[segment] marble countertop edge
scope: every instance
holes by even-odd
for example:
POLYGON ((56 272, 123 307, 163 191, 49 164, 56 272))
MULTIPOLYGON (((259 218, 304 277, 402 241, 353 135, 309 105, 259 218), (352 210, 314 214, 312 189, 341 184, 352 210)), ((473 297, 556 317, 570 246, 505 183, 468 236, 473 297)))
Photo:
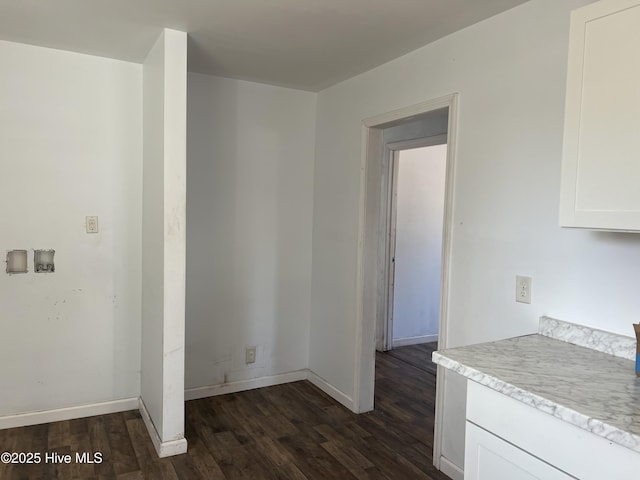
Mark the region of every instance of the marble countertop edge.
POLYGON ((596 418, 590 417, 573 409, 566 407, 534 393, 516 386, 442 355, 437 351, 432 354, 433 362, 480 384, 514 399, 520 402, 603 438, 610 441, 640 453, 640 436, 630 433, 596 418))

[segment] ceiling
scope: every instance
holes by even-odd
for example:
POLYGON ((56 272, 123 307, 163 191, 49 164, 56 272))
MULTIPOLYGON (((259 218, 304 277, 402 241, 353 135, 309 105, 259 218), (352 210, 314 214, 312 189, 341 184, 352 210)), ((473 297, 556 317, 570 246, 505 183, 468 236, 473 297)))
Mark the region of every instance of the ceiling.
POLYGON ((142 61, 162 28, 166 27, 189 32, 188 65, 190 71, 249 80, 307 90, 316 91, 363 72, 463 28, 522 3, 527 0, 0 0, 0 39, 138 62, 142 61))

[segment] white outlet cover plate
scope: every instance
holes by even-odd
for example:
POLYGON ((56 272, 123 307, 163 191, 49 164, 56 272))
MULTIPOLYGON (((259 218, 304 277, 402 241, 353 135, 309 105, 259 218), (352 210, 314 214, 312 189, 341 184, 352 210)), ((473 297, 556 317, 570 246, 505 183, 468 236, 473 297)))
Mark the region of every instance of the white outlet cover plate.
POLYGON ((98 217, 96 216, 87 216, 86 219, 86 233, 98 233, 98 217))
POLYGON ((248 364, 252 364, 256 362, 257 351, 257 347, 253 346, 254 347, 247 347, 245 351, 245 363, 248 364))
POLYGON ((532 277, 528 276, 516 275, 516 302, 530 304, 531 302, 531 295, 532 277))

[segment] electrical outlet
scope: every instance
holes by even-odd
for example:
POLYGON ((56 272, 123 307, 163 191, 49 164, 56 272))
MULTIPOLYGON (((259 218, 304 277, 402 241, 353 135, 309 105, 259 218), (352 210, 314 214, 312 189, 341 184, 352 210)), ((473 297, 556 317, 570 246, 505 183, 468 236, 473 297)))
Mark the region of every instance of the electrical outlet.
POLYGON ((531 295, 532 277, 528 276, 520 276, 519 274, 516 278, 516 302, 531 304, 531 295))
POLYGON ((86 219, 86 233, 98 233, 98 217, 96 216, 87 216, 86 219))
POLYGON ((251 364, 256 362, 256 348, 258 347, 253 346, 251 347, 247 347, 245 351, 245 363, 247 364, 251 364))

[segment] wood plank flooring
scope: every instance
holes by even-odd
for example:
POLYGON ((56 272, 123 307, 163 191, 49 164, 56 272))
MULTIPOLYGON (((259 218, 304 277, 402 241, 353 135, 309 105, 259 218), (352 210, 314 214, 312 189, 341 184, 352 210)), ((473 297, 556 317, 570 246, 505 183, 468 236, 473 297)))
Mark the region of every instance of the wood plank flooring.
POLYGON ((186 435, 189 447, 187 454, 163 459, 158 459, 138 411, 134 411, 0 431, 0 451, 41 453, 42 463, 33 465, 0 464, 0 480, 42 479, 182 479, 311 479, 402 479, 447 480, 447 476, 435 470, 432 463, 435 376, 400 359, 412 359, 420 365, 430 362, 430 353, 423 363, 424 349, 412 347, 397 348, 392 354, 376 353, 376 378, 375 411, 357 416, 305 381, 186 402, 186 435), (75 463, 75 452, 102 452, 103 462, 98 464, 75 463), (44 463, 45 452, 73 455, 71 464, 44 463))
POLYGON ((434 375, 436 375, 437 366, 431 360, 431 355, 437 348, 437 342, 432 342, 404 347, 396 348, 386 353, 411 365, 434 375))

